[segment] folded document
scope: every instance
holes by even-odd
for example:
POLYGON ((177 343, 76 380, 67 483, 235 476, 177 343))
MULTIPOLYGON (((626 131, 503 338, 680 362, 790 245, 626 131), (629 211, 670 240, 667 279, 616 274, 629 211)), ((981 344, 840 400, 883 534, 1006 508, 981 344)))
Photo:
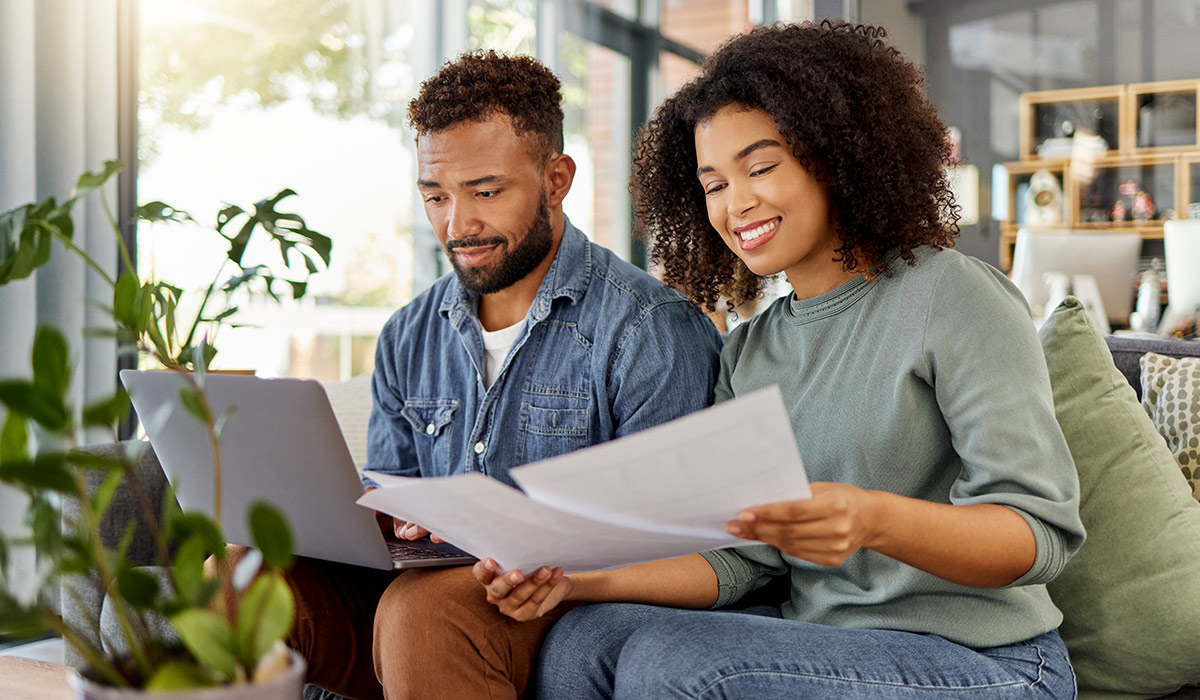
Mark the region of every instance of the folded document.
POLYGON ((493 558, 504 569, 531 570, 542 565, 561 566, 568 572, 601 570, 751 542, 726 534, 723 527, 743 508, 759 504, 810 497, 809 486, 779 389, 772 386, 636 434, 512 470, 511 474, 524 493, 481 474, 436 478, 408 478, 368 472, 382 487, 364 494, 357 503, 420 525, 475 556, 493 558))

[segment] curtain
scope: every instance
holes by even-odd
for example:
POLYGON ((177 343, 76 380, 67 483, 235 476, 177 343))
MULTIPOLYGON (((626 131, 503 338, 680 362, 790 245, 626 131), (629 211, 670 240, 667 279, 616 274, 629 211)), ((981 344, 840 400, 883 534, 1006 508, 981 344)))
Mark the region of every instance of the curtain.
MULTIPOLYGON (((0 0, 0 211, 49 197, 67 198, 81 172, 99 170, 105 160, 118 158, 118 0, 0 0)), ((75 370, 70 399, 76 408, 111 394, 116 389, 116 348, 113 340, 85 337, 84 329, 105 327, 105 314, 87 299, 112 300, 101 276, 56 242, 51 262, 23 281, 0 288, 0 378, 29 377, 32 338, 39 324, 53 324, 65 334, 72 350, 75 370)), ((116 242, 97 194, 92 195, 86 203, 75 207, 75 242, 114 276, 117 265, 116 242)), ((24 509, 18 493, 0 490, 0 526, 6 534, 19 530, 24 509)), ((34 558, 31 552, 19 552, 12 571, 16 578, 31 575, 34 558)), ((111 181, 102 192, 116 212, 116 184, 111 181)), ((80 436, 84 442, 108 439, 104 434, 80 436)))

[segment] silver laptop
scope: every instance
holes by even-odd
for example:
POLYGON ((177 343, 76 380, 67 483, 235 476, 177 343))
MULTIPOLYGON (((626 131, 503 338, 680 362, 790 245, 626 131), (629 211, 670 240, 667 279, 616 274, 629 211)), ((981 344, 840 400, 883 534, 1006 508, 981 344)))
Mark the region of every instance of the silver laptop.
MULTIPOLYGON (((355 503, 364 490, 323 387, 314 380, 264 379, 249 376, 209 374, 205 378, 206 394, 215 417, 232 407, 234 413, 224 425, 220 438, 222 473, 222 531, 231 544, 252 544, 246 517, 250 505, 259 499, 271 502, 285 514, 292 529, 297 555, 379 569, 459 565, 475 561, 474 557, 447 544, 436 544, 428 540, 400 541, 384 537, 372 511, 355 503)), ((213 469, 207 434, 202 423, 181 405, 180 392, 188 378, 176 372, 122 370, 120 375, 182 509, 213 513, 213 469)))

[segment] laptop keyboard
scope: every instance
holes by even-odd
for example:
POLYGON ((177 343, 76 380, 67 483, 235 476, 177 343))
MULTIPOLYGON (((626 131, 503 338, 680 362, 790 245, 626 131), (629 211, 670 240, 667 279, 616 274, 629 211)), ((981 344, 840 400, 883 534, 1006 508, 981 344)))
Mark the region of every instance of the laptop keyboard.
POLYGON ((396 542, 388 541, 387 545, 392 557, 393 561, 401 561, 415 559, 423 559, 454 558, 463 557, 462 553, 450 551, 441 551, 433 548, 429 548, 396 542))

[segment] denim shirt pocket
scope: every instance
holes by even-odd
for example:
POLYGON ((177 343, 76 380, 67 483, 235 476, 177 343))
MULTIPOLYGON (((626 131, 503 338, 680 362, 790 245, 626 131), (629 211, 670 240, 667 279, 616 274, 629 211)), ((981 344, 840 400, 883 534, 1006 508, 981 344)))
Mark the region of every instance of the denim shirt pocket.
POLYGON ((522 401, 520 421, 521 443, 520 463, 527 463, 561 455, 585 447, 589 445, 589 412, 588 408, 552 407, 539 406, 522 401))
POLYGON ((432 473, 426 473, 422 469, 422 476, 442 476, 451 474, 450 444, 451 440, 450 434, 454 416, 459 406, 458 399, 435 399, 415 398, 405 402, 400 414, 412 425, 414 446, 418 453, 418 463, 432 466, 432 473))

